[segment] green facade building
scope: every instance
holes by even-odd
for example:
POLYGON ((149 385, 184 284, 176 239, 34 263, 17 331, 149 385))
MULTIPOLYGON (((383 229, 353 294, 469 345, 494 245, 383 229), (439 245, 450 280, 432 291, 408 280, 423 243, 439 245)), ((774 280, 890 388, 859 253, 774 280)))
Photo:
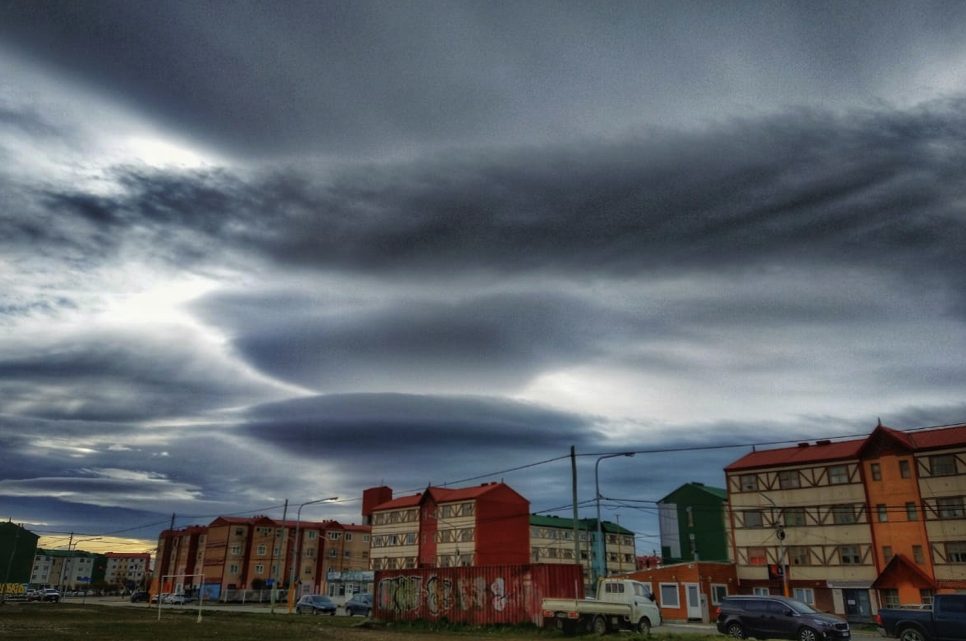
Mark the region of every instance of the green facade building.
POLYGON ((34 557, 39 536, 15 523, 9 521, 0 523, 0 583, 24 584, 29 581, 34 557))
POLYGON ((707 486, 701 483, 691 482, 683 485, 658 501, 661 541, 662 563, 668 564, 686 561, 730 561, 727 531, 725 520, 727 497, 726 489, 707 486))

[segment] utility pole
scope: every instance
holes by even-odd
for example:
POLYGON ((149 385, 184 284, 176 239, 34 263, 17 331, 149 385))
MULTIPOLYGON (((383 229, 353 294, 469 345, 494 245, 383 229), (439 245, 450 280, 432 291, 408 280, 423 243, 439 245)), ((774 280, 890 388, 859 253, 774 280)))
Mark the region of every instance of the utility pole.
POLYGON ((283 542, 287 540, 287 527, 285 523, 287 516, 288 499, 286 498, 284 502, 281 534, 278 538, 277 549, 279 550, 277 563, 276 560, 275 547, 273 542, 273 564, 272 568, 273 580, 271 595, 271 600, 270 613, 274 614, 277 597, 279 576, 278 567, 281 565, 282 553, 284 549, 283 542))
MULTIPOLYGON (((572 474, 572 490, 573 512, 573 544, 574 562, 580 566, 583 573, 583 564, 580 557, 580 550, 578 520, 578 503, 577 476, 576 455, 575 446, 571 445, 570 451, 572 474)), ((575 599, 577 595, 575 592, 575 599)))

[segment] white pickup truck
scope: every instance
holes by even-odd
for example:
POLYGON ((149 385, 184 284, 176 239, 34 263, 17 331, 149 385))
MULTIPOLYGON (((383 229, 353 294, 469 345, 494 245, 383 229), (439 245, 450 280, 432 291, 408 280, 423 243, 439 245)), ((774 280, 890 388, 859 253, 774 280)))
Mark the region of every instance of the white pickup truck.
POLYGON ((544 626, 557 629, 569 634, 580 632, 591 632, 602 634, 622 629, 633 629, 647 635, 651 627, 661 625, 661 614, 648 585, 635 580, 602 578, 597 584, 597 599, 544 599, 541 604, 544 626))

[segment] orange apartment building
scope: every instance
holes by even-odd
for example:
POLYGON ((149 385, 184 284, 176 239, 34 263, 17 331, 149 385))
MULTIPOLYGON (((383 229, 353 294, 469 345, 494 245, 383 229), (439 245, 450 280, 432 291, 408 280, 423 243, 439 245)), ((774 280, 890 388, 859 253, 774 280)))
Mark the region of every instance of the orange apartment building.
POLYGON ((285 521, 259 516, 250 518, 218 517, 206 526, 192 526, 177 530, 167 530, 161 533, 158 547, 159 575, 169 576, 162 587, 162 592, 190 592, 202 586, 202 576, 207 599, 226 599, 239 591, 268 589, 275 585, 288 588, 294 568, 297 594, 330 592, 334 595, 371 588, 371 575, 368 571, 369 527, 335 522, 285 521), (292 566, 296 553, 296 531, 298 531, 298 561, 292 566))
POLYGON ((363 516, 372 526, 370 561, 373 570, 425 567, 467 567, 472 566, 528 563, 530 555, 529 524, 529 502, 505 483, 485 483, 478 486, 463 488, 429 487, 421 493, 393 499, 391 489, 387 487, 369 488, 363 494, 363 516))
POLYGON ((835 442, 802 443, 794 447, 752 452, 726 467, 732 545, 741 592, 783 593, 786 575, 790 596, 854 619, 868 619, 881 607, 929 602, 936 591, 966 590, 966 424, 900 432, 880 424, 867 438, 835 442))

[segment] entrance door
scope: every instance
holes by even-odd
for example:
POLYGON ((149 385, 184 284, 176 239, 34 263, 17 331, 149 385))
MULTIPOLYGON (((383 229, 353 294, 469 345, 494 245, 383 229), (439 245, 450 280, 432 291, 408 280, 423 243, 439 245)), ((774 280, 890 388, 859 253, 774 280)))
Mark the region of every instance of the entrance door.
POLYGON ((871 619, 871 610, 869 594, 867 590, 855 589, 843 589, 843 596, 845 607, 846 618, 849 620, 867 620, 871 619))
POLYGON ((702 620, 702 611, 700 597, 699 585, 694 583, 686 583, 685 586, 686 595, 687 617, 690 620, 695 619, 702 620))

